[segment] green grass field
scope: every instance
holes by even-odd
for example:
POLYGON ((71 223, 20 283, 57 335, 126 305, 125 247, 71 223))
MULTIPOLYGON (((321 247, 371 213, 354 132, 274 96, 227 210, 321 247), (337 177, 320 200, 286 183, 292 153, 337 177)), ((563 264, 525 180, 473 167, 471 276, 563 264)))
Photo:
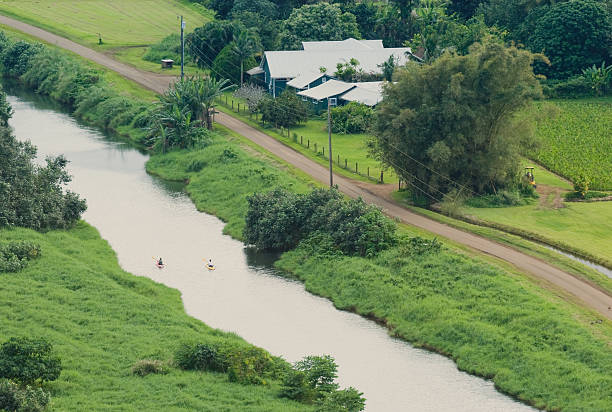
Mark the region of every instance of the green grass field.
POLYGON ((571 179, 583 174, 591 179, 592 189, 607 190, 612 190, 612 98, 608 98, 569 100, 554 100, 541 104, 550 104, 557 108, 556 115, 546 118, 539 123, 536 132, 542 142, 542 146, 534 155, 534 159, 556 173, 571 179))
MULTIPOLYGON (((219 109, 236 117, 291 147, 321 164, 327 166, 329 161, 328 140, 326 121, 322 119, 310 119, 306 123, 290 129, 290 135, 288 138, 286 129, 281 136, 278 130, 272 127, 264 127, 253 117, 249 117, 248 112, 242 111, 245 104, 243 100, 233 97, 229 92, 220 99, 219 109), (239 101, 241 105, 241 113, 237 112, 239 101), (325 149, 325 157, 322 156, 325 149), (232 110, 232 99, 234 103, 232 110)), ((369 157, 366 143, 370 136, 366 134, 334 134, 332 136, 332 146, 334 171, 350 178, 374 183, 380 178, 381 166, 379 162, 369 157), (367 178, 369 168, 371 179, 367 178), (355 163, 357 163, 357 173, 355 173, 355 163)), ((397 183, 397 177, 393 170, 384 170, 384 183, 397 183)))
POLYGON ((514 275, 447 249, 437 254, 413 255, 407 247, 393 247, 373 259, 354 257, 323 258, 310 248, 301 248, 285 253, 276 265, 305 282, 307 290, 331 299, 337 307, 381 320, 391 329, 392 334, 424 347, 439 351, 453 358, 460 369, 493 379, 499 389, 540 408, 568 411, 603 411, 612 409, 612 376, 608 373, 612 365, 612 327, 608 321, 592 325, 575 320, 586 316, 519 275, 514 275))
POLYGON ((180 23, 176 16, 183 15, 187 23, 186 30, 191 31, 213 18, 212 13, 199 5, 182 0, 44 0, 5 0, 0 3, 0 13, 37 26, 84 44, 91 46, 98 46, 98 34, 101 35, 105 48, 112 47, 149 45, 158 42, 171 33, 180 32, 180 23))
POLYGON ((168 411, 297 411, 312 410, 309 406, 278 398, 278 382, 263 386, 230 383, 226 374, 182 371, 172 367, 167 375, 132 376, 130 369, 140 359, 170 360, 177 345, 183 341, 199 341, 205 343, 249 345, 235 335, 213 329, 186 314, 178 291, 125 272, 119 267, 115 254, 94 228, 82 222, 70 231, 53 231, 43 234, 24 229, 0 230, 0 243, 13 240, 29 240, 42 245, 42 257, 32 261, 21 273, 0 273, 0 342, 11 336, 42 336, 49 340, 62 360, 63 370, 59 379, 47 385, 52 393, 52 410, 65 411, 168 411))

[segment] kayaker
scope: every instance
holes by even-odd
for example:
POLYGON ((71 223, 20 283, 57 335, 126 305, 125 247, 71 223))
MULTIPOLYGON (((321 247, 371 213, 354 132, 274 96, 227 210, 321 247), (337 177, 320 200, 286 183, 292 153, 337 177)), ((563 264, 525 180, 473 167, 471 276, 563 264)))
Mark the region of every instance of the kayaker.
POLYGON ((209 268, 212 268, 214 265, 213 266, 212 261, 213 260, 209 259, 207 264, 209 268))
POLYGON ((163 266, 164 265, 161 257, 160 257, 157 262, 158 267, 159 266, 163 266))

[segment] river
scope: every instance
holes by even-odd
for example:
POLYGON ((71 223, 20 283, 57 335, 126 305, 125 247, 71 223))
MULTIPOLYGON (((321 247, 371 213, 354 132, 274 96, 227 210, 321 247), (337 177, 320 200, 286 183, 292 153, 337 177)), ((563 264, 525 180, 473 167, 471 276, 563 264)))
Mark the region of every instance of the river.
POLYGON ((69 170, 74 177, 70 187, 87 199, 88 207, 83 219, 96 227, 116 252, 121 265, 125 270, 180 290, 187 313, 213 327, 236 333, 248 341, 292 362, 310 354, 331 354, 339 364, 339 381, 342 387, 353 386, 362 391, 367 399, 367 411, 463 411, 478 412, 534 410, 496 391, 492 382, 460 372, 452 361, 440 355, 414 348, 406 343, 390 337, 384 328, 355 314, 336 310, 328 300, 309 294, 301 284, 276 275, 269 265, 271 257, 248 254, 242 243, 222 234, 223 223, 213 216, 198 212, 179 184, 166 182, 146 174, 144 166, 148 157, 127 144, 107 137, 98 131, 82 125, 51 101, 16 88, 6 86, 15 113, 10 123, 19 139, 30 139, 39 149, 39 158, 63 153, 70 161, 69 170), (211 257, 218 268, 212 272, 204 271, 202 259, 211 257), (168 266, 163 270, 156 269, 152 257, 161 255, 168 266))

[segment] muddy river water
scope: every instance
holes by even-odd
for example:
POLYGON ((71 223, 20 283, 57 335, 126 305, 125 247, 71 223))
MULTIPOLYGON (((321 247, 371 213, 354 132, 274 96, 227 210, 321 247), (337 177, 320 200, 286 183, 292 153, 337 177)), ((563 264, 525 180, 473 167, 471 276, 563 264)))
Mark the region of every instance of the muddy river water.
POLYGON ((11 124, 18 138, 31 140, 38 148, 40 157, 63 153, 70 161, 69 170, 74 177, 70 187, 87 199, 88 207, 83 219, 96 227, 116 252, 121 266, 135 275, 147 277, 181 291, 187 313, 213 327, 236 333, 248 341, 292 362, 310 354, 331 354, 339 364, 339 381, 342 387, 353 386, 365 393, 368 411, 467 411, 472 412, 533 410, 496 391, 491 382, 460 372, 452 361, 442 356, 412 347, 406 343, 389 337, 385 329, 357 315, 336 310, 328 300, 308 294, 302 284, 279 277, 270 266, 271 257, 247 252, 242 243, 222 234, 223 223, 213 216, 198 212, 179 184, 165 182, 146 174, 144 167, 148 157, 124 143, 112 140, 101 133, 80 124, 53 103, 21 90, 8 87, 9 99, 15 111, 11 124), (152 257, 162 255, 168 267, 161 271, 155 267, 152 257), (210 272, 203 269, 203 258, 212 258, 218 270, 210 272))

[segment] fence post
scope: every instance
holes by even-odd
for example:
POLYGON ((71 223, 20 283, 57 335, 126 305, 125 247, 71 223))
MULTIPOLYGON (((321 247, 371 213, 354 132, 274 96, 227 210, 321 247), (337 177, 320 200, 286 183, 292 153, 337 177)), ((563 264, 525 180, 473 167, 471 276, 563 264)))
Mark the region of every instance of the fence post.
POLYGON ((345 167, 343 168, 347 169, 347 160, 345 157, 345 167))
POLYGON ((232 103, 231 104, 232 111, 234 108, 234 102, 232 98, 232 102, 231 100, 232 103))
POLYGON ((300 144, 303 145, 303 136, 300 136, 300 144))
POLYGON ((384 183, 383 176, 383 172, 381 169, 380 182, 380 183, 384 183))
POLYGON ((355 166, 355 173, 359 174, 358 173, 358 164, 356 161, 355 166))
POLYGON ((310 146, 310 142, 308 138, 307 143, 307 148, 311 147, 310 146))
POLYGON ((240 113, 240 101, 239 103, 238 101, 237 106, 238 113, 240 113))
POLYGON ((322 154, 324 158, 325 156, 325 148, 323 145, 322 150, 322 154))
POLYGON ((227 93, 225 96, 225 103, 227 106, 228 102, 227 93))
POLYGON ((401 190, 401 179, 402 178, 398 179, 398 191, 401 190))
POLYGON ((370 169, 371 168, 367 167, 367 173, 368 179, 370 176, 370 169))
POLYGON ((317 147, 317 143, 315 141, 314 145, 314 149, 317 154, 318 152, 317 147))
POLYGON ((340 165, 339 159, 340 160, 339 154, 338 153, 337 160, 337 164, 340 165))

